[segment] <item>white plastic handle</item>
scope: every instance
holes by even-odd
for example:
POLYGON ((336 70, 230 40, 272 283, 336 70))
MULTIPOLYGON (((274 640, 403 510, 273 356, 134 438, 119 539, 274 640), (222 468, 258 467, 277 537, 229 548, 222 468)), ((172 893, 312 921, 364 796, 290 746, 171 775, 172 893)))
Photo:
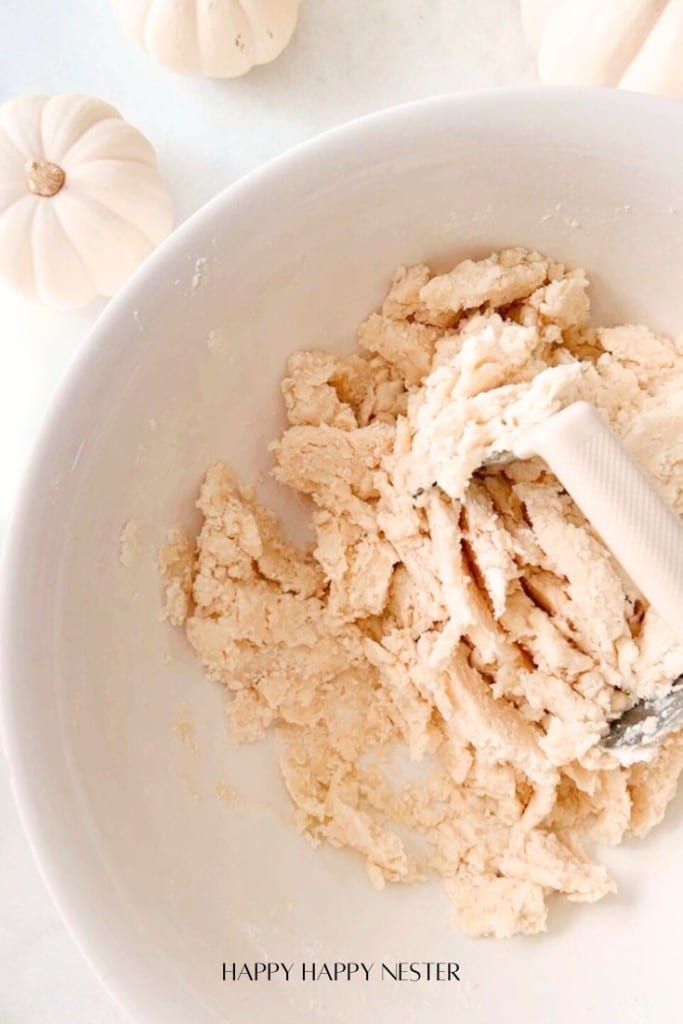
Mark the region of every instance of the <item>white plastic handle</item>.
POLYGON ((546 462, 626 572, 658 614, 669 624, 679 641, 683 644, 683 522, 660 495, 593 406, 586 402, 577 402, 550 417, 527 435, 514 453, 524 459, 537 454, 546 462))

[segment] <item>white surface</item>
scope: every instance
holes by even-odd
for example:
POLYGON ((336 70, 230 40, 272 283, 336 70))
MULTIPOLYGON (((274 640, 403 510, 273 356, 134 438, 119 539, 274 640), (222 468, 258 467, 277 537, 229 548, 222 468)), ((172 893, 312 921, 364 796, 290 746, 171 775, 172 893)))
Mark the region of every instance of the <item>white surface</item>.
MULTIPOLYGON (((435 1024, 449 1014, 476 1024, 499 1024, 501 991, 507 993, 511 1024, 548 1024, 575 1024, 577 1019, 642 1021, 643 1007, 623 978, 638 976, 650 1024, 668 1024, 677 1011, 677 925, 683 913, 683 893, 667 884, 680 863, 680 845, 670 824, 646 842, 603 854, 622 884, 621 894, 594 907, 554 907, 552 934, 537 941, 472 942, 454 933, 448 905, 437 886, 372 892, 355 856, 311 847, 294 833, 271 742, 236 750, 227 742, 221 690, 207 685, 179 635, 158 627, 155 551, 165 523, 191 516, 192 491, 207 462, 223 455, 243 476, 266 468, 266 444, 282 421, 277 385, 287 353, 299 346, 345 347, 358 320, 378 300, 394 265, 426 258, 439 264, 473 250, 488 250, 515 239, 587 268, 593 279, 597 319, 635 318, 674 332, 683 320, 681 186, 677 170, 683 157, 679 104, 616 93, 525 92, 421 104, 336 133, 278 162, 216 202, 166 246, 106 313, 44 436, 9 568, 14 590, 3 610, 4 712, 5 737, 27 820, 50 882, 85 949, 141 1024, 210 1024, 218 1020, 329 1024, 405 1018, 435 1024), (455 989, 424 986, 247 987, 236 991, 219 980, 221 959, 261 959, 282 950, 288 959, 451 960, 455 948, 468 982, 455 989), (124 570, 116 559, 122 524, 132 516, 139 522, 146 550, 136 569, 124 570), (181 744, 173 728, 180 708, 193 724, 194 746, 181 744), (236 787, 242 799, 226 807, 215 796, 220 778, 236 787), (226 327, 226 346, 216 353, 205 344, 211 328, 226 327), (555 999, 577 957, 582 981, 555 999)), ((290 524, 298 505, 278 500, 290 524)))
MULTIPOLYGON (((234 83, 175 78, 130 49, 121 36, 105 0, 4 0, 0 5, 0 101, 27 91, 88 90, 114 103, 154 141, 175 198, 179 221, 248 169, 321 130, 371 110, 422 96, 499 84, 513 84, 529 77, 531 60, 519 32, 516 0, 318 0, 304 1, 301 24, 291 48, 278 62, 234 83)), ((43 887, 21 832, 4 775, 0 781, 0 1020, 5 1024, 72 1024, 112 1024, 123 1019, 88 970, 65 931, 43 887)), ((14 491, 50 395, 101 306, 76 313, 58 315, 12 298, 0 285, 0 336, 3 349, 3 372, 0 376, 0 532, 4 531, 14 491)))

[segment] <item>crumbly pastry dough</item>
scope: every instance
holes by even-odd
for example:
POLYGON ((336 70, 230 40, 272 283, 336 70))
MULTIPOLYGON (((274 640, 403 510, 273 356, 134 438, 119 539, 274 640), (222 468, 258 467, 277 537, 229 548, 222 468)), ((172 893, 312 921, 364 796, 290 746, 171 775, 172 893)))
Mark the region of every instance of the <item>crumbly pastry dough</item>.
POLYGON ((273 446, 276 479, 311 499, 315 543, 305 552, 284 542, 275 518, 221 463, 209 469, 197 503, 205 520, 196 541, 176 527, 160 556, 170 622, 184 627, 209 676, 232 691, 229 712, 236 739, 252 742, 275 726, 282 744, 282 772, 301 829, 312 841, 353 848, 364 857, 375 885, 442 876, 460 928, 472 936, 530 934, 545 930, 550 894, 590 903, 615 890, 614 882, 593 856, 593 845, 646 834, 662 818, 683 766, 683 734, 669 737, 651 762, 625 767, 598 745, 610 718, 638 698, 659 693, 683 670, 683 651, 624 575, 558 483, 540 461, 481 464, 514 447, 521 431, 578 397, 594 402, 679 511, 683 510, 683 354, 674 343, 637 326, 590 328, 587 276, 525 249, 510 249, 437 276, 426 265, 399 269, 383 306, 360 327, 357 350, 342 358, 317 350, 293 354, 282 388, 290 426, 273 446))

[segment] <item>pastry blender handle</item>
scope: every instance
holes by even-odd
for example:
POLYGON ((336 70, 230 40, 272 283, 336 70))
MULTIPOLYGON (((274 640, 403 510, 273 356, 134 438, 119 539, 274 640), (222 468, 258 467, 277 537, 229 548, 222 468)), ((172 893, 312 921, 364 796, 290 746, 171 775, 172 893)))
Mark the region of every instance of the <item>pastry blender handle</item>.
POLYGON ((628 575, 658 614, 669 624, 679 642, 683 643, 683 522, 659 493, 594 407, 584 401, 571 404, 529 432, 517 454, 523 458, 538 455, 546 462, 628 575))

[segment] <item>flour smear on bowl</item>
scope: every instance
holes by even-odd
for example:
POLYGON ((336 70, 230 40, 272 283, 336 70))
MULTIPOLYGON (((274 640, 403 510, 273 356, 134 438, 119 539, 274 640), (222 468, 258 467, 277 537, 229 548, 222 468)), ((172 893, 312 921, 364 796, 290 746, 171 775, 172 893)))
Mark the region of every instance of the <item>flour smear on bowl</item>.
POLYGON ((318 350, 293 354, 282 387, 290 427, 273 446, 275 478, 310 499, 315 542, 306 552, 286 544, 274 516, 220 463, 209 468, 197 502, 205 521, 196 539, 175 526, 160 556, 168 620, 183 628, 210 678, 227 686, 233 735, 247 743, 276 728, 282 748, 281 766, 299 829, 312 840, 359 851, 376 886, 441 876, 459 927, 469 935, 502 937, 545 930, 549 895, 590 903, 616 890, 615 883, 594 855, 594 846, 646 835, 662 818, 683 766, 683 733, 665 739, 652 762, 624 766, 598 744, 612 718, 642 697, 660 694, 683 669, 683 650, 621 571, 552 474, 539 460, 481 465, 514 442, 520 431, 579 398, 594 402, 679 512, 683 509, 683 351, 641 326, 591 327, 587 276, 521 247, 460 264, 441 276, 422 265, 398 270, 381 309, 360 326, 356 350, 341 358, 318 350))

